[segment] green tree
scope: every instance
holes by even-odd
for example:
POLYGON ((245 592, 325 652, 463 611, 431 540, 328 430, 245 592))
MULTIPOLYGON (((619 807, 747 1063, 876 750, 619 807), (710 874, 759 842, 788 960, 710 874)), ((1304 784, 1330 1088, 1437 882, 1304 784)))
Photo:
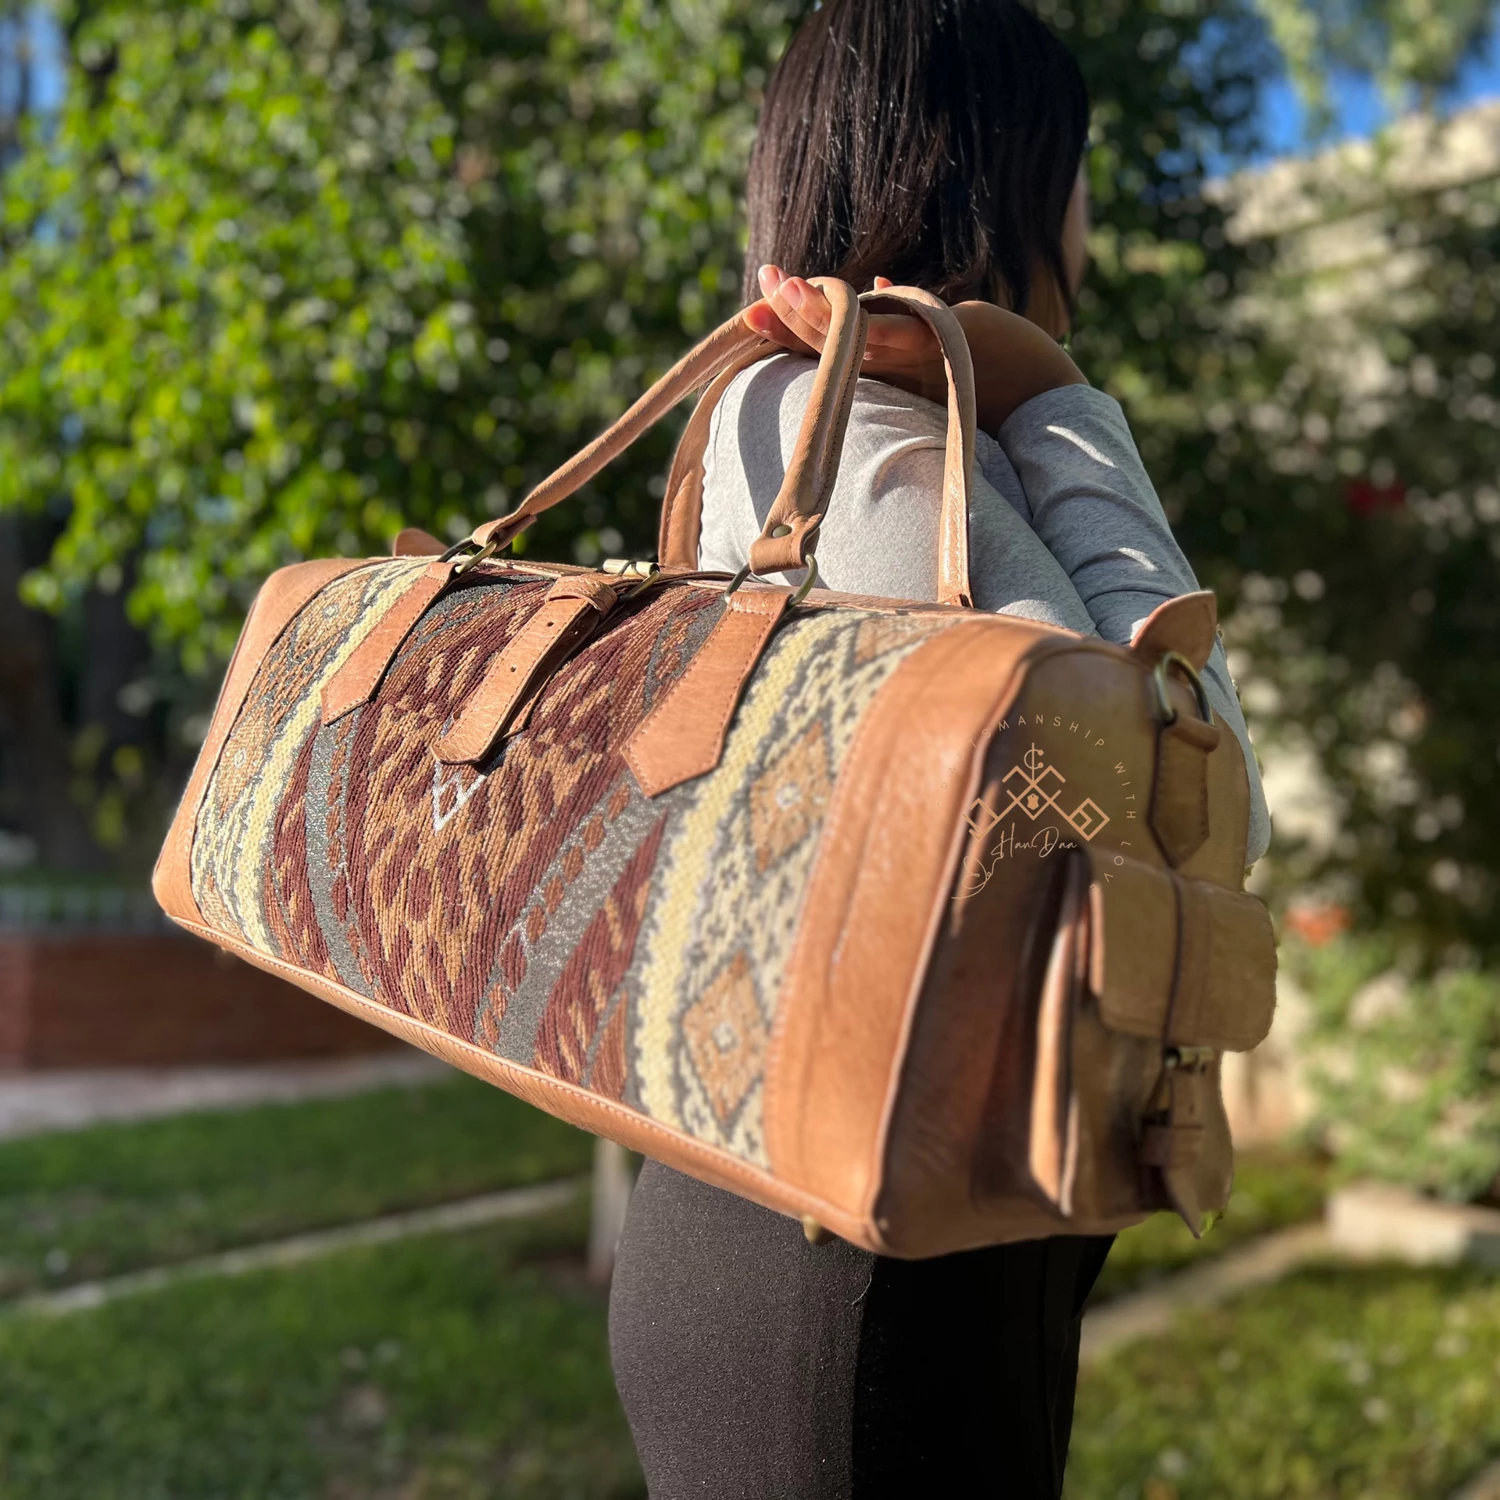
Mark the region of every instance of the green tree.
MULTIPOLYGON (((30 136, 0 188, 0 510, 33 518, 27 598, 68 625, 105 598, 124 605, 155 653, 127 686, 151 712, 103 730, 83 694, 72 707, 74 746, 102 831, 148 852, 213 681, 259 578, 293 556, 381 549, 402 522, 453 536, 513 503, 738 301, 741 183, 761 90, 802 0, 360 0, 79 0, 65 12, 72 72, 62 117, 30 136)), ((1233 233, 1207 172, 1252 147, 1260 87, 1283 65, 1253 0, 1036 0, 1081 59, 1096 104, 1090 171, 1099 224, 1075 348, 1090 377, 1121 397, 1199 575, 1219 592, 1238 651, 1277 695, 1255 722, 1308 731, 1347 817, 1336 849, 1284 848, 1271 863, 1279 888, 1339 875, 1366 923, 1393 925, 1432 948, 1458 941, 1489 951, 1497 838, 1491 556, 1483 509, 1494 474, 1493 423, 1483 412, 1495 226, 1433 193, 1429 210, 1387 203, 1381 234, 1425 237, 1436 290, 1425 301, 1361 308, 1362 331, 1412 376, 1372 420, 1293 317, 1290 330, 1245 309, 1302 306, 1277 233, 1233 233), (1408 784, 1398 817, 1367 763, 1373 723, 1400 742, 1408 784), (1365 515, 1350 494, 1387 495, 1399 479, 1411 503, 1365 515)), ((648 551, 671 432, 658 433, 522 540, 545 557, 648 551)), ((1349 56, 1341 16, 1384 17, 1366 65, 1434 79, 1482 29, 1482 7, 1419 67, 1395 43, 1415 13, 1379 2, 1337 11, 1308 1, 1311 67, 1349 56)))
MULTIPOLYGON (((795 4, 722 0, 335 5, 325 0, 240 0, 235 4, 103 0, 66 11, 73 74, 65 110, 5 177, 0 215, 0 507, 57 517, 60 534, 25 586, 30 602, 64 614, 91 591, 128 594, 129 613, 159 648, 151 691, 178 707, 165 726, 179 758, 194 725, 172 665, 211 680, 259 578, 293 556, 381 547, 402 521, 451 535, 512 503, 738 301, 739 191, 761 87, 795 17, 795 4)), ((1191 346, 1151 329, 1191 324, 1196 268, 1234 254, 1223 240, 1200 244, 1213 211, 1194 205, 1208 150, 1243 140, 1268 55, 1246 8, 1094 0, 1080 12, 1043 8, 1080 50, 1099 104, 1095 184, 1115 245, 1091 302, 1103 324, 1095 350, 1125 385, 1191 387, 1191 346)), ((547 555, 648 548, 670 433, 661 433, 525 539, 547 555)))

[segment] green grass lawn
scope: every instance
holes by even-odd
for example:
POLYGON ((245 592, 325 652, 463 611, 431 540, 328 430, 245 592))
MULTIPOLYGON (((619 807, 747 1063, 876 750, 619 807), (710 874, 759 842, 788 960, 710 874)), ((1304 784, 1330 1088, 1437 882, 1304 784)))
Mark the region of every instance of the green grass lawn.
POLYGON ((1069 1500, 1445 1500, 1455 1487, 1500 1452, 1500 1278, 1490 1272, 1331 1267, 1308 1270, 1217 1310, 1193 1312, 1170 1336, 1129 1347, 1084 1374, 1081 1384, 1068 1489, 1069 1500))
MULTIPOLYGON (((0 1315, 0 1497, 6 1500, 618 1500, 644 1493, 608 1369, 605 1300, 581 1275, 584 1205, 542 1220, 341 1253, 316 1263, 232 1279, 188 1283, 74 1316, 0 1315)), ((1169 1336, 1133 1346, 1084 1372, 1068 1500, 1440 1500, 1500 1448, 1500 1278, 1473 1272, 1313 1269, 1222 1309, 1195 1313, 1169 1336)), ((11 1293, 586 1170, 590 1139, 483 1085, 464 1080, 418 1089, 81 1132, 0 1145, 0 1258, 11 1293)), ((1290 1152, 1245 1155, 1226 1218, 1199 1244, 1165 1216, 1121 1237, 1101 1287, 1109 1295, 1319 1211, 1323 1168, 1290 1152)))
POLYGON ((0 1317, 0 1493, 9 1500, 619 1500, 645 1494, 608 1368, 604 1297, 583 1280, 580 1255, 585 1213, 581 1208, 543 1221, 346 1252, 307 1266, 223 1281, 197 1282, 70 1317, 0 1317))
POLYGON ((462 1079, 416 1088, 383 1090, 350 1098, 189 1116, 0 1143, 0 1297, 173 1260, 487 1191, 578 1174, 589 1167, 591 1138, 480 1082, 462 1079))
POLYGON ((1097 1303, 1141 1287, 1202 1258, 1216 1255, 1269 1232, 1321 1216, 1328 1170, 1319 1159, 1293 1150, 1263 1148, 1238 1154, 1234 1191, 1225 1213, 1203 1237, 1196 1241, 1178 1217, 1162 1213, 1120 1235, 1096 1284, 1093 1301, 1097 1303))

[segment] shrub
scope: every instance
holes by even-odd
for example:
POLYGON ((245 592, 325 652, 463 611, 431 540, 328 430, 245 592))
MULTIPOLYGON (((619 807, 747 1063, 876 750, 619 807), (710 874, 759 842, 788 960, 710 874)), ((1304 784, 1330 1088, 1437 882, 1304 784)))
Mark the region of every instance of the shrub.
POLYGON ((1374 1177, 1452 1200, 1500 1200, 1500 973, 1456 965, 1424 978, 1405 973, 1392 941, 1343 935, 1317 946, 1292 938, 1283 943, 1283 965, 1309 995, 1308 1080, 1318 1105, 1311 1128, 1335 1154, 1339 1175, 1374 1177))

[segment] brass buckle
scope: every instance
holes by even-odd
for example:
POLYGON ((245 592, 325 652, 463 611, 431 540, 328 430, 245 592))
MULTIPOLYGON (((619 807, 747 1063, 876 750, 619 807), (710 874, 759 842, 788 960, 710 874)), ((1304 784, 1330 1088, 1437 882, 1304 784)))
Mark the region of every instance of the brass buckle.
POLYGON ((649 588, 660 579, 660 566, 656 561, 613 558, 608 558, 601 563, 600 569, 605 575, 639 580, 621 596, 626 599, 632 598, 649 588))
MULTIPOLYGON (((475 566, 493 556, 501 549, 493 537, 480 546, 470 555, 455 562, 452 573, 455 577, 463 575, 475 566)), ((473 545, 471 538, 465 538, 446 551, 437 561, 442 562, 453 561, 464 548, 473 545)))
MULTIPOLYGON (((790 607, 795 607, 802 603, 812 589, 819 582, 819 574, 815 556, 809 555, 806 560, 807 576, 794 593, 790 601, 790 607)), ((751 565, 747 563, 735 575, 725 591, 726 598, 737 590, 748 578, 761 576, 752 573, 751 565)))
POLYGON ((1168 1070, 1178 1070, 1195 1073, 1204 1071, 1213 1063, 1217 1056, 1217 1050, 1211 1046, 1195 1045, 1168 1046, 1163 1052, 1163 1065, 1168 1070))
POLYGON ((1180 668, 1187 677, 1196 698, 1201 719, 1206 723, 1213 724, 1212 710, 1199 673, 1188 659, 1176 651, 1165 651, 1153 669, 1151 680, 1157 718, 1163 726, 1169 726, 1177 721, 1178 711, 1171 701, 1167 686, 1167 670, 1174 665, 1180 668))

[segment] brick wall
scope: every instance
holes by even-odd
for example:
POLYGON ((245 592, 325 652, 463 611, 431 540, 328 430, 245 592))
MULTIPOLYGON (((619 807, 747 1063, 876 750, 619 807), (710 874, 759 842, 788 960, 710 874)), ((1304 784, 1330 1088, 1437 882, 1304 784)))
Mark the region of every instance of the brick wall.
POLYGON ((0 1067, 36 1069, 239 1063, 352 1054, 397 1045, 387 1034, 195 938, 170 933, 48 932, 0 932, 0 1067))

